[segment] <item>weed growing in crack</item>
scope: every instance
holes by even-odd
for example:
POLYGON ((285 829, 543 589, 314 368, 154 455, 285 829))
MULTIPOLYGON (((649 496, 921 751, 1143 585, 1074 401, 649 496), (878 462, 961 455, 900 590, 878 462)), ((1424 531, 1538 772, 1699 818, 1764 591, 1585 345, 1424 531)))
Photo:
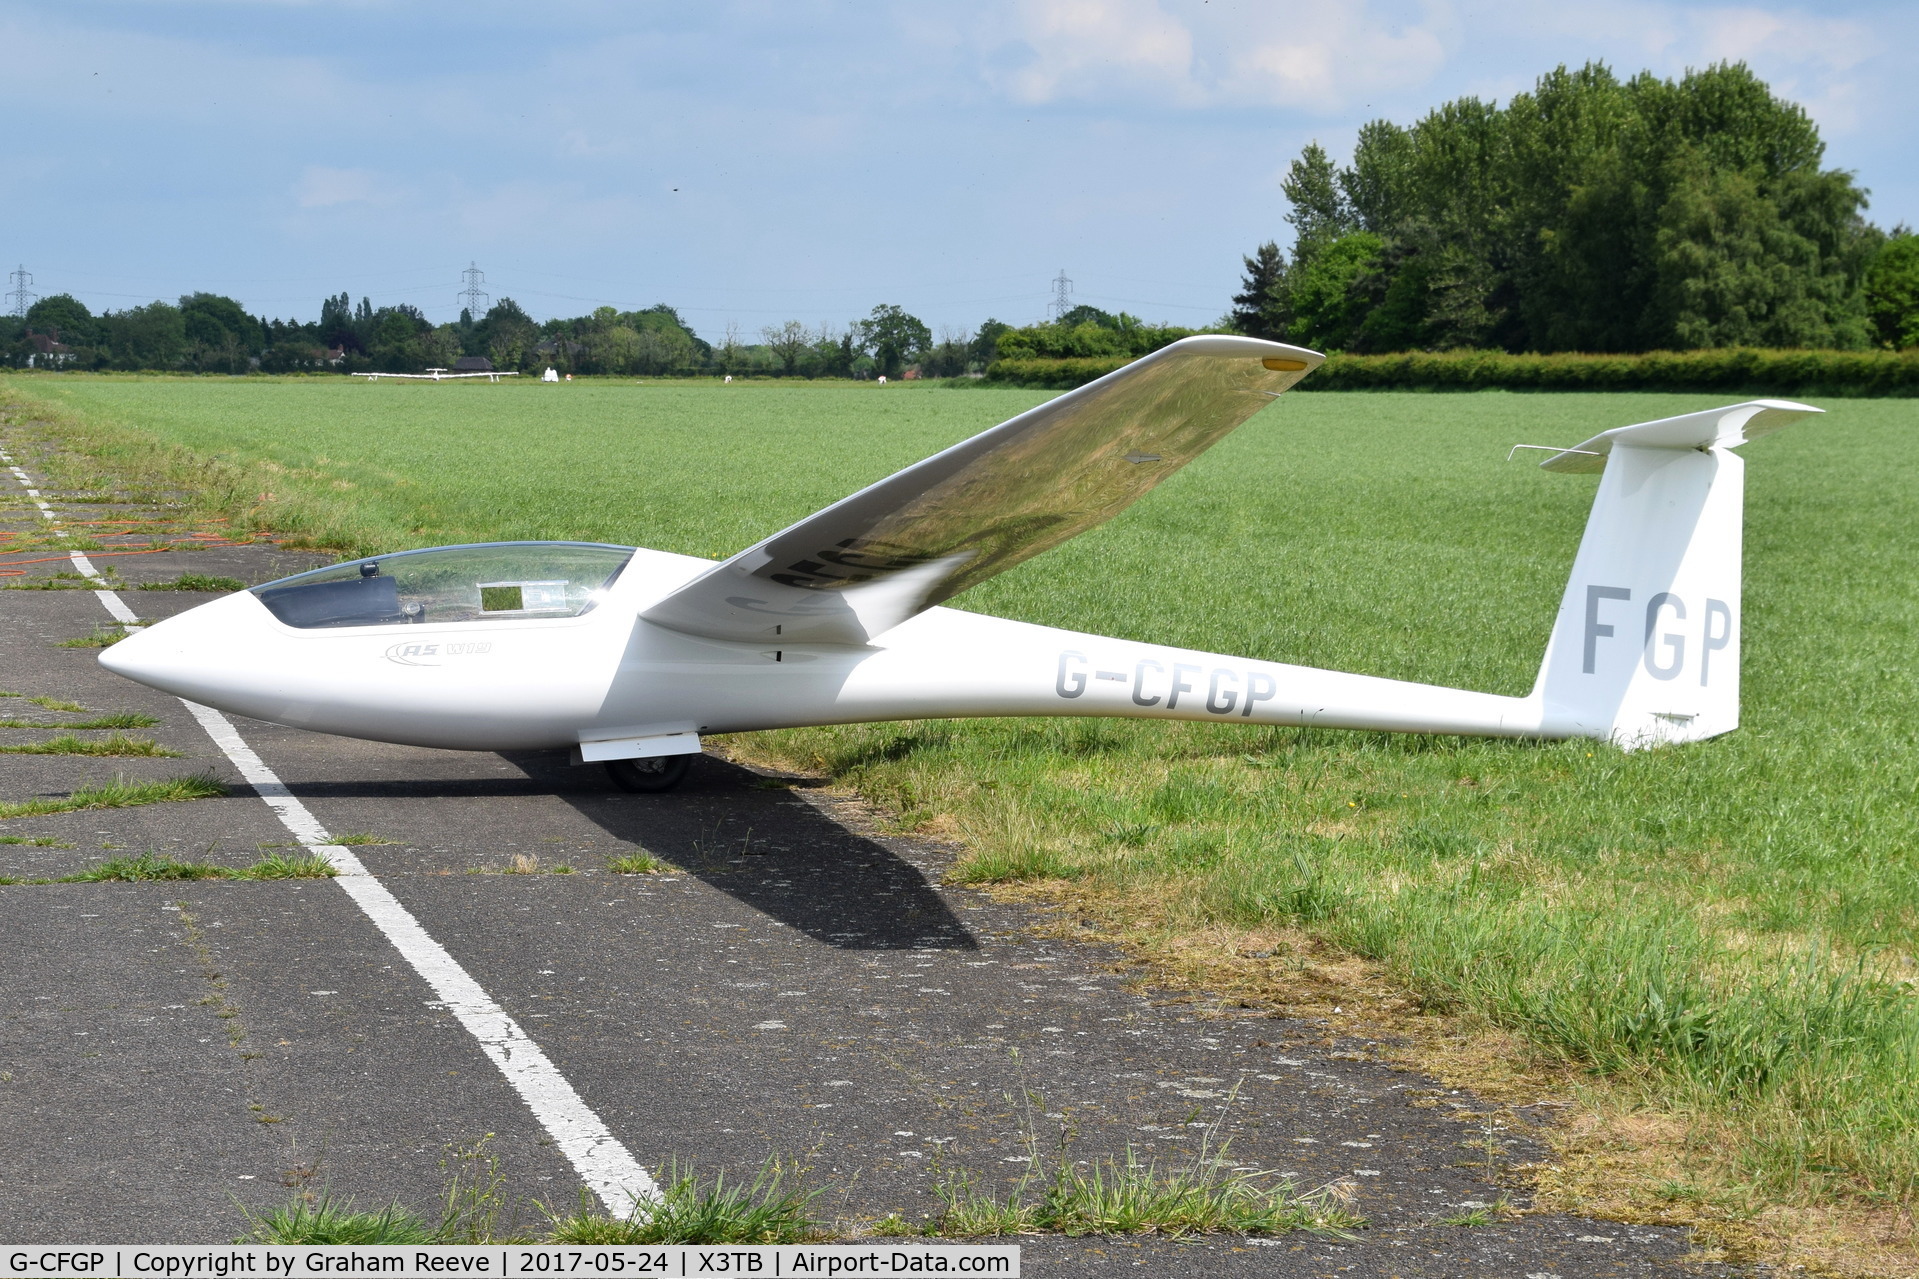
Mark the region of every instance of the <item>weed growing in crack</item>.
POLYGON ((65 876, 53 882, 74 883, 119 882, 164 882, 195 881, 230 878, 236 873, 230 868, 207 864, 178 862, 149 852, 130 857, 113 858, 69 876, 65 876))
MULTIPOLYGON (((77 703, 48 696, 30 696, 25 698, 29 703, 51 711, 71 713, 87 713, 87 708, 77 703)), ((11 694, 7 696, 19 696, 11 694)))
POLYGON ((0 804, 0 819, 98 809, 127 807, 159 802, 175 802, 228 795, 228 787, 208 773, 149 782, 130 782, 122 776, 109 783, 77 789, 65 798, 38 798, 0 804))
POLYGON ((116 731, 108 738, 96 741, 79 738, 70 733, 43 741, 25 744, 0 746, 0 753, 11 754, 102 756, 126 756, 168 758, 180 758, 182 753, 162 747, 152 739, 128 737, 116 731))
POLYGON ((182 573, 173 581, 141 583, 137 589, 145 591, 233 592, 246 589, 246 584, 234 578, 193 573, 182 573))
POLYGON ((1437 1218, 1435 1224, 1458 1227, 1480 1227, 1492 1224, 1517 1214, 1507 1195, 1502 1193, 1490 1204, 1473 1206, 1458 1214, 1437 1218))
POLYGON ((1044 1110, 1042 1098, 1024 1088, 1019 1100, 1026 1113, 1027 1170, 1000 1196, 984 1190, 981 1174, 967 1169, 940 1172, 934 1189, 944 1207, 921 1233, 964 1238, 1055 1231, 1069 1236, 1159 1234, 1175 1237, 1216 1232, 1271 1236, 1299 1230, 1337 1236, 1365 1223, 1352 1212, 1353 1186, 1343 1181, 1302 1193, 1294 1183, 1269 1172, 1234 1168, 1227 1156, 1229 1142, 1215 1146, 1216 1133, 1237 1095, 1236 1087, 1191 1158, 1171 1165, 1141 1158, 1130 1145, 1121 1156, 1079 1161, 1071 1158, 1076 1129, 1064 1122, 1050 1153, 1041 1143, 1034 1113, 1044 1110))
POLYGON ((666 863, 649 853, 642 851, 613 858, 607 862, 607 869, 610 873, 627 875, 663 873, 669 869, 666 863))
POLYGON ((56 646, 70 648, 104 648, 113 645, 132 633, 131 629, 119 628, 109 628, 102 625, 87 635, 59 641, 56 646))
POLYGON ((800 1170, 770 1157, 749 1184, 728 1184, 723 1172, 705 1180, 689 1165, 670 1164, 663 1174, 659 1200, 640 1205, 630 1217, 619 1218, 595 1210, 583 1190, 578 1211, 562 1216, 549 1212, 551 1242, 583 1244, 778 1244, 803 1242, 823 1236, 822 1225, 811 1218, 812 1204, 821 1192, 800 1187, 800 1170))
POLYGON ((150 852, 131 857, 114 858, 71 875, 49 880, 25 881, 36 883, 161 882, 223 880, 262 881, 334 877, 339 872, 323 856, 303 850, 298 852, 273 852, 251 866, 239 868, 200 863, 179 862, 150 852))
POLYGON ((433 1227, 418 1215, 396 1201, 377 1211, 356 1211, 350 1199, 336 1202, 329 1192, 323 1192, 313 1201, 299 1195, 280 1207, 259 1215, 244 1209, 252 1234, 235 1241, 280 1244, 423 1244, 437 1242, 433 1227))
POLYGON ((441 1243, 483 1243, 514 1239, 518 1202, 506 1197, 506 1179, 499 1156, 488 1146, 495 1136, 490 1132, 468 1146, 449 1146, 438 1167, 447 1175, 447 1186, 443 1196, 441 1221, 434 1240, 441 1243))
POLYGON ((253 865, 237 873, 233 877, 259 881, 293 879, 332 878, 339 874, 339 870, 321 855, 303 849, 297 852, 272 852, 253 865))
POLYGON ((132 729, 153 727, 161 722, 157 717, 139 713, 114 713, 79 722, 53 722, 0 718, 0 728, 82 731, 113 729, 132 729))

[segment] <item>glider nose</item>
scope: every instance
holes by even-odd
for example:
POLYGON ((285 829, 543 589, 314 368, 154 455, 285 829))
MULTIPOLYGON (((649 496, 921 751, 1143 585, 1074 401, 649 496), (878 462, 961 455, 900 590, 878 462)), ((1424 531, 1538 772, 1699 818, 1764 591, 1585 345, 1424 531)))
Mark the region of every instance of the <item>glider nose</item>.
POLYGON ((161 646, 155 643, 153 636, 143 629, 132 629, 122 638, 101 651, 98 658, 101 665, 117 674, 137 682, 151 685, 160 668, 161 646))
POLYGON ((125 638, 102 650, 98 659, 104 667, 129 679, 175 695, 201 701, 216 698, 231 685, 245 680, 246 651, 256 646, 264 609, 249 592, 238 592, 129 633, 125 638))

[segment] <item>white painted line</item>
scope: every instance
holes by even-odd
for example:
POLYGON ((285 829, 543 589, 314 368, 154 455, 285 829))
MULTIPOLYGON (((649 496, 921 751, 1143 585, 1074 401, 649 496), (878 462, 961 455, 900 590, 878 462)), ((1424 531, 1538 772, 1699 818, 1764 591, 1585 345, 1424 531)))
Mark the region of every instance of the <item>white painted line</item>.
MULTIPOLYGON (((471 1034, 520 1096, 586 1185, 611 1212, 623 1217, 661 1198, 657 1183, 583 1100, 546 1054, 348 848, 333 844, 329 833, 217 710, 181 699, 183 704, 298 841, 327 860, 339 873, 336 881, 471 1034)), ((113 591, 94 591, 109 613, 126 624, 139 621, 113 591)), ((83 575, 96 580, 101 577, 84 555, 75 550, 69 556, 83 575)), ((17 467, 11 468, 24 484, 28 477, 17 467)))
POLYGON ((182 699, 183 704, 298 841, 304 845, 337 851, 339 858, 329 852, 328 857, 344 875, 363 875, 367 873, 352 854, 332 843, 331 836, 312 814, 285 786, 244 740, 226 717, 217 710, 182 699))
POLYGON ((336 880, 473 1036, 539 1120, 584 1182, 612 1212, 624 1216, 659 1197, 658 1185, 588 1106, 535 1042, 481 987, 349 849, 333 844, 326 830, 259 757, 220 711, 183 700, 183 704, 300 842, 328 860, 341 873, 336 880))
POLYGON ((119 597, 115 592, 97 589, 94 593, 106 611, 124 626, 138 626, 141 620, 119 597))
MULTIPOLYGON (((95 594, 107 612, 125 626, 139 625, 140 620, 115 592, 108 590, 95 590, 95 594)), ((69 558, 82 575, 93 580, 103 580, 102 576, 85 555, 78 551, 70 551, 69 558)))

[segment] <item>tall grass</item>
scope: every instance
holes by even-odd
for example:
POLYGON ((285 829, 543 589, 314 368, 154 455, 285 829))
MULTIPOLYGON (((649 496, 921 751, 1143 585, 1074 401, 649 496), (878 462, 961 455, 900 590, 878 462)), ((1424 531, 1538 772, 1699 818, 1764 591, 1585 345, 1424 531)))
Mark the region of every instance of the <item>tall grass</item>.
MULTIPOLYGON (((1287 923, 1379 960, 1430 1003, 1472 1010, 1591 1070, 1629 1078, 1659 1102, 1708 1117, 1737 1173, 1774 1195, 1910 1200, 1919 1188, 1919 1004, 1912 939, 1919 912, 1915 639, 1919 641, 1919 405, 1849 399, 1822 418, 1749 446, 1744 728, 1709 742, 1626 755, 1608 747, 1094 720, 891 724, 761 734, 742 748, 848 780, 903 813, 945 816, 971 849, 955 875, 976 880, 1063 879, 1173 929, 1287 923)), ((1529 687, 1590 502, 1592 482, 1503 461, 1511 443, 1567 444, 1609 427, 1713 405, 1720 396, 1486 393, 1289 396, 1109 525, 979 587, 956 604, 1043 624, 1504 693, 1529 687)), ((411 388, 75 377, 15 384, 94 424, 67 429, 111 458, 181 447, 249 478, 277 474, 273 497, 232 511, 369 549, 474 537, 588 537, 718 556, 1042 398, 1034 392, 732 387, 411 388)))

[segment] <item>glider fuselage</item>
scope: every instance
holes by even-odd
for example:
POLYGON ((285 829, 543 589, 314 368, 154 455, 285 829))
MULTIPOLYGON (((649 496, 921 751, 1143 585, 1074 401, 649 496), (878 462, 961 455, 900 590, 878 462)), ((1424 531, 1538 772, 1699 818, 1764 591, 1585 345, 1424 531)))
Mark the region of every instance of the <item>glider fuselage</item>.
POLYGON ((104 664, 134 679, 221 710, 316 731, 420 746, 484 750, 578 747, 592 760, 595 744, 828 723, 977 716, 1094 715, 1455 732, 1462 722, 1494 735, 1538 735, 1543 725, 1533 700, 1454 690, 1089 635, 940 607, 930 608, 864 645, 724 641, 681 633, 640 618, 645 609, 712 566, 703 559, 640 550, 589 612, 564 618, 487 618, 303 629, 285 624, 252 592, 239 592, 134 634, 102 654, 104 664))

